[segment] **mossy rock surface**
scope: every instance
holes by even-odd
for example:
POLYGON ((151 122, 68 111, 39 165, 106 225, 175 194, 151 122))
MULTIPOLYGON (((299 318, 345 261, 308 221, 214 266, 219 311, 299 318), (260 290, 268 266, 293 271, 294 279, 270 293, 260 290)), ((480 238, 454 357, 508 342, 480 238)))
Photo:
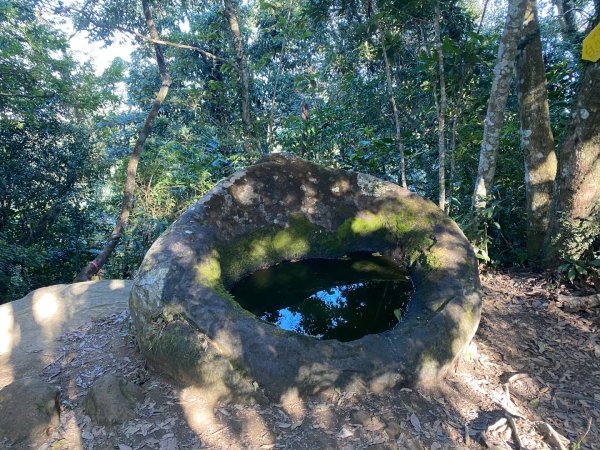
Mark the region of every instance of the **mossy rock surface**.
POLYGON ((290 155, 278 154, 269 157, 221 182, 181 216, 154 244, 145 257, 131 290, 130 307, 140 347, 150 361, 184 383, 208 385, 220 390, 224 397, 253 396, 253 391, 262 390, 270 397, 277 398, 292 389, 304 392, 319 392, 331 389, 359 389, 380 391, 398 384, 431 383, 442 377, 474 335, 480 319, 481 299, 476 260, 468 242, 457 225, 432 203, 396 185, 366 175, 325 168, 290 155), (321 257, 335 258, 354 251, 379 252, 408 267, 416 289, 403 320, 391 330, 349 342, 324 341, 284 331, 258 319, 238 305, 226 290, 247 274, 287 260, 321 257))

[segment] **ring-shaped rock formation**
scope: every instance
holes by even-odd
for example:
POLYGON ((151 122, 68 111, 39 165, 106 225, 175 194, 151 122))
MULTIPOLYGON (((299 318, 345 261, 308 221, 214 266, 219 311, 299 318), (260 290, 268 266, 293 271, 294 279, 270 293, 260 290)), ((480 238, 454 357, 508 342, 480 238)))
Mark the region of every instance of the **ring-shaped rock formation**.
POLYGON ((287 154, 275 154, 225 179, 203 197, 162 234, 147 253, 135 279, 130 296, 130 308, 140 348, 150 362, 182 382, 219 389, 222 395, 251 395, 256 389, 275 399, 291 390, 318 392, 330 389, 360 389, 378 391, 400 384, 431 383, 442 377, 474 335, 480 319, 481 297, 476 261, 470 245, 457 225, 431 202, 396 185, 367 175, 326 168, 287 154), (242 309, 227 290, 244 276, 283 261, 307 258, 335 258, 354 251, 379 252, 408 267, 415 289, 404 318, 393 329, 349 342, 317 339, 282 330, 242 309))

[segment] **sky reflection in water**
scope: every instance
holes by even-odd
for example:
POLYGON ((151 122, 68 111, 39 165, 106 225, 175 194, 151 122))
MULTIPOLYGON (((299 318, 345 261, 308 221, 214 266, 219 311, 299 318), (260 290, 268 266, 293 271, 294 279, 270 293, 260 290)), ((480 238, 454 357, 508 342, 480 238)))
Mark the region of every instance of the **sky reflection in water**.
POLYGON ((324 339, 335 339, 346 341, 357 339, 367 334, 378 333, 393 327, 402 315, 413 291, 413 287, 405 271, 391 259, 367 253, 359 253, 337 260, 312 259, 295 262, 286 262, 270 268, 258 271, 240 281, 230 292, 243 307, 262 319, 274 324, 283 329, 324 339))

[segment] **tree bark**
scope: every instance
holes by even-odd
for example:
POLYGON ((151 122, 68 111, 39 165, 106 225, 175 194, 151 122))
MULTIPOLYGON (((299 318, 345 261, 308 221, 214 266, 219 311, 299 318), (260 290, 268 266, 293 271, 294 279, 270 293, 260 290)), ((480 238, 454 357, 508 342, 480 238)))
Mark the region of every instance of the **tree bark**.
POLYGON ((454 183, 456 176, 456 149, 458 130, 458 123, 460 116, 460 110, 458 107, 452 119, 449 155, 449 178, 446 211, 449 216, 452 216, 453 210, 454 183))
POLYGON ((444 210, 446 201, 445 178, 445 160, 446 156, 445 139, 445 123, 447 104, 447 99, 445 81, 444 55, 443 53, 440 29, 441 14, 440 1, 438 0, 435 5, 435 13, 436 15, 434 27, 435 37, 435 44, 437 52, 439 79, 440 96, 439 107, 437 108, 438 128, 438 160, 439 166, 438 171, 439 193, 438 205, 440 209, 444 210))
MULTIPOLYGON (((87 281, 92 276, 98 273, 101 268, 111 256, 121 238, 128 221, 133 204, 133 199, 135 187, 135 181, 138 163, 146 141, 158 113, 167 95, 171 84, 171 78, 167 72, 165 59, 160 44, 154 44, 155 56, 162 83, 138 136, 127 167, 127 174, 122 203, 119 215, 114 228, 102 250, 95 259, 86 265, 77 276, 74 281, 87 281)), ((145 19, 151 38, 158 41, 160 38, 147 0, 142 0, 145 19)))
MULTIPOLYGON (((477 175, 472 202, 472 212, 486 207, 486 198, 492 189, 496 166, 496 161, 504 118, 504 112, 513 75, 515 58, 526 8, 527 0, 510 0, 504 30, 501 38, 488 105, 484 126, 484 130, 477 175)), ((477 228, 478 224, 473 222, 472 227, 477 228)))
POLYGON ((545 266, 551 268, 557 265, 569 238, 568 228, 580 227, 583 222, 598 212, 600 205, 600 129, 600 70, 600 61, 587 64, 582 75, 571 120, 559 149, 558 169, 554 192, 550 227, 546 239, 545 266))
POLYGON ((578 33, 576 22, 574 6, 571 0, 552 0, 557 10, 558 19, 563 37, 567 42, 571 42, 577 37, 578 33))
POLYGON ((250 77, 244 42, 241 33, 238 20, 238 5, 233 3, 237 0, 223 0, 224 10, 224 14, 228 21, 236 57, 236 68, 239 77, 240 87, 241 114, 244 127, 244 134, 247 141, 245 145, 246 150, 252 150, 253 127, 250 112, 250 105, 249 84, 250 77))
MULTIPOLYGON (((284 67, 286 53, 288 40, 286 35, 287 27, 291 17, 291 8, 288 12, 282 32, 284 35, 285 41, 282 46, 277 67, 271 100, 267 125, 267 148, 271 151, 273 137, 274 125, 276 100, 277 98, 279 80, 284 67)), ((304 147, 300 150, 304 155, 304 147)), ((301 107, 306 104, 303 101, 301 107)))
POLYGON ((538 18, 536 0, 528 0, 521 41, 518 48, 516 68, 521 132, 521 148, 524 156, 526 197, 527 227, 527 254, 530 265, 538 266, 543 256, 545 236, 549 228, 553 190, 553 186, 557 168, 557 159, 551 127, 547 91, 547 85, 538 18))
POLYGON ((310 115, 309 108, 308 104, 303 100, 301 102, 301 117, 303 125, 303 129, 301 137, 301 145, 300 143, 301 156, 304 157, 306 150, 306 144, 308 137, 307 132, 307 128, 310 115))
POLYGON ((386 48, 385 45, 385 34, 383 30, 379 28, 381 44, 385 67, 386 83, 389 101, 391 105, 396 133, 396 142, 400 159, 400 172, 399 177, 402 187, 407 188, 406 169, 405 156, 401 136, 401 129, 398 110, 393 89, 390 66, 386 48))
MULTIPOLYGON (((573 236, 573 230, 581 229, 581 233, 586 233, 585 226, 587 221, 600 213, 600 139, 600 67, 600 60, 594 63, 585 63, 579 84, 570 122, 565 131, 559 149, 558 170, 554 187, 551 220, 545 242, 546 250, 543 263, 545 268, 556 268, 561 258, 568 256, 575 259, 579 258, 581 252, 587 250, 576 243, 581 240, 581 236, 573 236)), ((596 10, 594 19, 589 23, 588 32, 600 23, 600 2, 595 0, 596 10)), ((592 224, 591 231, 595 232, 594 227, 597 223, 597 218, 592 224)), ((586 235, 586 239, 593 239, 593 236, 586 235)))

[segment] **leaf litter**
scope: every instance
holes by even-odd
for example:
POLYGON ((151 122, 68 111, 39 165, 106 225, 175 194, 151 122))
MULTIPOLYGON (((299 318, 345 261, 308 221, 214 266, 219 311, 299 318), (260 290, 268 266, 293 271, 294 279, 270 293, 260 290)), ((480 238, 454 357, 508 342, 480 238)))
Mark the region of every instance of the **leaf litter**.
POLYGON ((291 409, 281 403, 249 405, 231 403, 219 398, 208 406, 206 393, 189 393, 146 365, 129 333, 131 328, 128 311, 89 323, 60 337, 63 348, 58 358, 44 369, 39 377, 59 386, 62 392, 61 422, 41 449, 100 449, 115 448, 120 450, 225 448, 292 449, 342 448, 397 449, 527 448, 531 450, 557 448, 556 442, 581 449, 600 450, 600 337, 600 315, 598 309, 574 313, 563 313, 556 301, 557 289, 552 290, 543 276, 526 272, 482 273, 484 300, 481 324, 476 336, 446 380, 433 389, 401 387, 382 394, 342 392, 323 397, 306 397, 291 409), (135 419, 110 428, 96 426, 85 413, 82 406, 87 390, 101 374, 114 372, 141 386, 146 393, 146 400, 137 406, 135 419))

